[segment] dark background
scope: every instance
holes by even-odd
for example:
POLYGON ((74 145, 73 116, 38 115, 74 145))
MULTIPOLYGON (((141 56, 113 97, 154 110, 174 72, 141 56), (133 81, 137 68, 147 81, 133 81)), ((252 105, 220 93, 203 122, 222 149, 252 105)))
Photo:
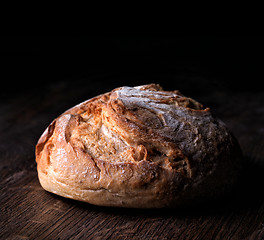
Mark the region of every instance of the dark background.
POLYGON ((189 93, 195 92, 195 86, 199 84, 199 78, 206 78, 211 87, 223 87, 232 91, 259 91, 261 82, 263 78, 263 57, 264 53, 263 38, 208 37, 204 37, 144 38, 90 38, 86 37, 78 38, 5 38, 0 40, 1 72, 1 91, 8 96, 15 94, 22 94, 28 91, 42 91, 49 83, 68 82, 89 86, 90 82, 101 81, 103 90, 118 86, 155 82, 163 83, 167 88, 173 85, 168 82, 174 81, 173 86, 189 93), (187 78, 192 78, 191 82, 185 83, 187 78), (189 83, 194 84, 194 88, 189 87, 189 83))
POLYGON ((264 239, 264 150, 264 89, 263 84, 264 38, 247 38, 204 36, 164 38, 153 37, 110 38, 0 38, 0 227, 0 239, 84 239, 91 237, 101 239, 240 239, 264 239), (167 90, 179 89, 186 96, 192 97, 211 109, 213 115, 225 122, 240 144, 243 153, 241 179, 230 195, 203 205, 189 209, 163 210, 135 210, 97 207, 60 197, 43 190, 38 181, 34 150, 40 136, 53 119, 72 106, 97 95, 124 85, 132 86, 158 82, 167 90))

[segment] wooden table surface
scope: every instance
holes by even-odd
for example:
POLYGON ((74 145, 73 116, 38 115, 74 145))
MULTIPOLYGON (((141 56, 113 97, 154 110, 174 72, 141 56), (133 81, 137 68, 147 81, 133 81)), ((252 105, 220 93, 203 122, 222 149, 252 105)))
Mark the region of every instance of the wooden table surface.
MULTIPOLYGON (((56 196, 43 190, 38 182, 34 152, 35 144, 42 133, 51 121, 68 108, 80 102, 116 87, 123 85, 123 81, 107 76, 108 81, 102 81, 106 77, 102 75, 95 77, 78 78, 74 81, 64 81, 50 82, 43 87, 39 86, 16 94, 8 93, 1 94, 0 111, 0 213, 0 239, 193 239, 264 239, 264 113, 264 92, 260 89, 253 91, 249 90, 233 91, 217 82, 194 76, 166 76, 159 76, 154 82, 164 83, 166 90, 178 89, 184 94, 194 98, 211 108, 213 114, 224 121, 239 141, 244 155, 245 165, 243 176, 239 184, 229 196, 207 204, 188 208, 140 210, 99 207, 56 196)), ((138 78, 134 80, 129 78, 130 85, 149 83, 149 79, 138 78)))

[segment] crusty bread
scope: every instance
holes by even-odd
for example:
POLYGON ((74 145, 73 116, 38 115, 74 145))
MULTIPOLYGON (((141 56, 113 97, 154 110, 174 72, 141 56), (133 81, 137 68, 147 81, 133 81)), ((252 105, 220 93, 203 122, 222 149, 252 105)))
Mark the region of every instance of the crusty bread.
POLYGON ((241 154, 238 144, 222 122, 212 117, 210 110, 194 100, 186 97, 177 91, 164 91, 158 84, 150 84, 137 87, 122 87, 84 102, 70 109, 53 121, 40 138, 36 147, 36 157, 39 180, 44 189, 59 195, 97 205, 140 208, 150 208, 173 207, 206 199, 210 197, 220 195, 231 187, 237 178, 241 154))

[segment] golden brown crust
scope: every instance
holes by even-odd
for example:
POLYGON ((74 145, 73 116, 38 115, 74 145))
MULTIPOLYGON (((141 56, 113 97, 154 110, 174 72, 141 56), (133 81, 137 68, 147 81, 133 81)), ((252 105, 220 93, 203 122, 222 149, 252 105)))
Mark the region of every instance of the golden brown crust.
POLYGON ((84 102, 70 109, 53 121, 41 137, 36 147, 36 157, 40 182, 45 189, 56 194, 97 205, 110 206, 145 208, 171 207, 176 206, 222 192, 228 183, 230 187, 236 178, 240 152, 239 148, 235 140, 227 130, 223 123, 213 118, 208 108, 204 109, 202 105, 194 100, 186 97, 177 91, 164 91, 158 84, 151 84, 132 88, 128 87, 122 87, 84 102))

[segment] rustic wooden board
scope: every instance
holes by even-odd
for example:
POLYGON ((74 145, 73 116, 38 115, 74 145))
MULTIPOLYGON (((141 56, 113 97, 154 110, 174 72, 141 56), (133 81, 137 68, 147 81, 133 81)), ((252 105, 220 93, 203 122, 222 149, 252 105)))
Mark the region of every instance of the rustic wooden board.
MULTIPOLYGON (((43 89, 39 87, 10 97, 10 93, 1 95, 0 112, 0 183, 0 239, 264 239, 264 193, 263 189, 264 179, 264 91, 255 91, 233 92, 228 89, 220 88, 211 84, 207 89, 203 88, 208 84, 208 80, 199 79, 200 86, 193 94, 195 98, 211 108, 214 114, 225 122, 240 142, 245 158, 245 169, 240 184, 229 196, 207 204, 190 208, 174 209, 146 210, 124 209, 99 207, 63 198, 47 192, 42 189, 38 182, 34 154, 34 147, 39 137, 50 122, 66 109, 86 99, 120 85, 121 81, 113 83, 91 78, 74 82, 63 82, 51 83, 43 89)), ((169 80, 166 84, 170 89, 183 87, 184 93, 188 92, 188 83, 183 84, 169 83, 169 80)), ((191 84, 197 80, 190 79, 191 84)), ((135 85, 132 81, 130 85, 135 85)))

